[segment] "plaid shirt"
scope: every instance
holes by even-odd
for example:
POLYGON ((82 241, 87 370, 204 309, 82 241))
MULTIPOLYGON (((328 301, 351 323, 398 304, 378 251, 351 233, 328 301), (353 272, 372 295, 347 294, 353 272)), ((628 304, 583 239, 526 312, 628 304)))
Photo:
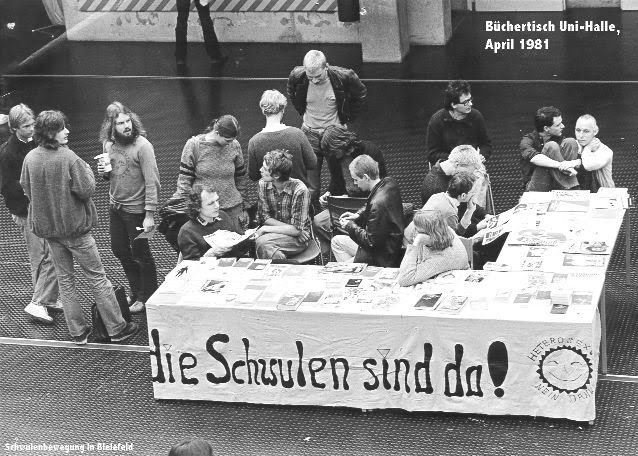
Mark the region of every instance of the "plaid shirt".
POLYGON ((258 196, 259 194, 258 211, 259 221, 262 225, 268 218, 273 218, 281 222, 289 224, 302 231, 309 233, 309 191, 302 181, 291 177, 286 183, 282 191, 278 192, 272 182, 259 181, 258 196))

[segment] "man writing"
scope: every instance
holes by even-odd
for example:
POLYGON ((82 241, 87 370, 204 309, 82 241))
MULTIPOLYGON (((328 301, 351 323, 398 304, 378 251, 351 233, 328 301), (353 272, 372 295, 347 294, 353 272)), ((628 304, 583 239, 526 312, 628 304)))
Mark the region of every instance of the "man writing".
POLYGON ((400 190, 395 180, 389 177, 380 178, 378 163, 367 155, 360 155, 353 160, 349 168, 351 176, 355 184, 363 191, 369 193, 365 206, 356 213, 345 212, 340 219, 341 227, 349 234, 333 236, 331 243, 332 249, 336 260, 340 262, 363 262, 371 265, 385 267, 397 267, 400 262, 401 242, 405 225, 400 190))
POLYGON ((303 118, 302 130, 306 135, 317 157, 317 165, 315 169, 308 171, 309 188, 313 205, 318 210, 318 200, 321 188, 320 176, 324 157, 324 151, 321 145, 321 139, 326 128, 332 125, 344 126, 356 119, 361 110, 368 90, 353 70, 329 65, 324 54, 316 50, 311 50, 305 55, 302 66, 295 67, 290 74, 287 86, 287 93, 297 111, 303 118))
POLYGON ((109 207, 111 247, 114 255, 119 259, 129 282, 130 289, 131 313, 139 313, 144 309, 146 300, 158 289, 156 267, 147 239, 136 239, 142 228, 146 233, 154 229, 154 213, 157 207, 158 197, 160 189, 159 174, 152 145, 145 137, 145 132, 138 116, 125 106, 118 102, 113 102, 107 108, 100 134, 104 152, 108 155, 112 170, 105 173, 105 160, 98 161, 98 172, 110 180, 109 207))

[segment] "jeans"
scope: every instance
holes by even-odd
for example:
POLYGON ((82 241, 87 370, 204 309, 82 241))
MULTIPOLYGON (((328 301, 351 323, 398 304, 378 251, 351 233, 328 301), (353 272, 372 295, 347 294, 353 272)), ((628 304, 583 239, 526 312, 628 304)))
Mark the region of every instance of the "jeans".
MULTIPOLYGON (((532 191, 545 192, 553 190, 558 190, 574 188, 578 188, 579 184, 578 179, 574 176, 569 176, 554 168, 548 168, 535 166, 531 179, 527 186, 526 191, 532 191)), ((558 162, 574 160, 578 158, 578 144, 576 140, 572 138, 565 138, 560 145, 553 141, 546 142, 541 153, 558 162)))
POLYGON ((267 233, 256 238, 256 248, 257 258, 264 259, 284 259, 302 252, 308 247, 308 242, 301 242, 298 237, 275 233, 267 233))
POLYGON ((315 234, 320 243, 321 250, 322 254, 326 254, 330 252, 330 244, 332 236, 332 223, 330 217, 329 211, 327 209, 320 212, 314 217, 312 221, 315 234))
POLYGON ((317 166, 313 169, 308 170, 308 188, 310 195, 310 203, 315 209, 319 208, 319 203, 318 201, 321 194, 321 172, 324 158, 324 154, 321 148, 321 140, 323 135, 322 131, 308 127, 304 124, 302 126, 302 130, 308 139, 317 158, 317 166))
POLYGON ((51 255, 49 246, 46 240, 37 236, 31 231, 27 225, 27 219, 25 218, 12 215, 14 221, 24 236, 30 262, 30 266, 34 290, 31 301, 39 305, 43 305, 52 304, 56 302, 59 296, 59 292, 57 276, 51 255))
POLYGON ((90 327, 85 318, 80 299, 76 290, 73 264, 75 259, 80 266, 89 284, 89 288, 93 291, 95 302, 110 337, 117 334, 125 328, 126 323, 121 314, 111 282, 107 278, 92 234, 88 233, 80 236, 69 238, 51 238, 47 240, 49 244, 52 258, 56 269, 61 298, 65 317, 71 336, 80 336, 90 327))
MULTIPOLYGON (((211 58, 217 58, 221 57, 221 52, 218 40, 214 29, 214 25, 210 13, 210 7, 207 3, 204 7, 200 4, 199 0, 194 0, 202 28, 207 55, 211 58)), ((187 53, 187 35, 188 19, 190 11, 191 0, 177 0, 177 9, 178 13, 175 31, 176 37, 176 43, 175 58, 185 58, 187 53)))
POLYGON ((156 267, 147 239, 134 240, 141 232, 135 227, 141 227, 146 214, 134 213, 129 213, 111 206, 110 211, 110 228, 111 248, 115 257, 119 259, 129 283, 132 302, 138 301, 145 302, 158 288, 156 267))

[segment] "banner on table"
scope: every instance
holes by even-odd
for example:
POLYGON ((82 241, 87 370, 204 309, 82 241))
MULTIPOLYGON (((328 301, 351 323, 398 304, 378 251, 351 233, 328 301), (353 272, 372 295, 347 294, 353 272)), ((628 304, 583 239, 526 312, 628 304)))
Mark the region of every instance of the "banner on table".
POLYGON ((563 324, 490 320, 487 332, 485 320, 431 317, 261 311, 253 309, 203 308, 149 305, 150 356, 155 398, 160 399, 184 399, 281 404, 343 406, 367 409, 392 408, 470 413, 536 415, 585 421, 594 419, 599 337, 597 321, 586 324, 563 324))

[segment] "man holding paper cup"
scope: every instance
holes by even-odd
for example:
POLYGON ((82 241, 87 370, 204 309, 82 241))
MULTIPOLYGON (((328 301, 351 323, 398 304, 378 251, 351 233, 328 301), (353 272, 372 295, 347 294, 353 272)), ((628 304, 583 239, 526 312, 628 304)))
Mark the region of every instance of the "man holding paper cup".
POLYGON ((137 313, 144 310, 146 301, 158 288, 156 267, 147 238, 136 239, 142 230, 147 233, 154 229, 154 214, 157 206, 160 189, 159 174, 152 145, 145 137, 146 133, 138 116, 128 108, 116 100, 107 107, 99 138, 103 145, 103 153, 98 156, 98 173, 110 181, 109 205, 111 246, 113 253, 120 261, 129 282, 130 290, 131 313, 137 313))

